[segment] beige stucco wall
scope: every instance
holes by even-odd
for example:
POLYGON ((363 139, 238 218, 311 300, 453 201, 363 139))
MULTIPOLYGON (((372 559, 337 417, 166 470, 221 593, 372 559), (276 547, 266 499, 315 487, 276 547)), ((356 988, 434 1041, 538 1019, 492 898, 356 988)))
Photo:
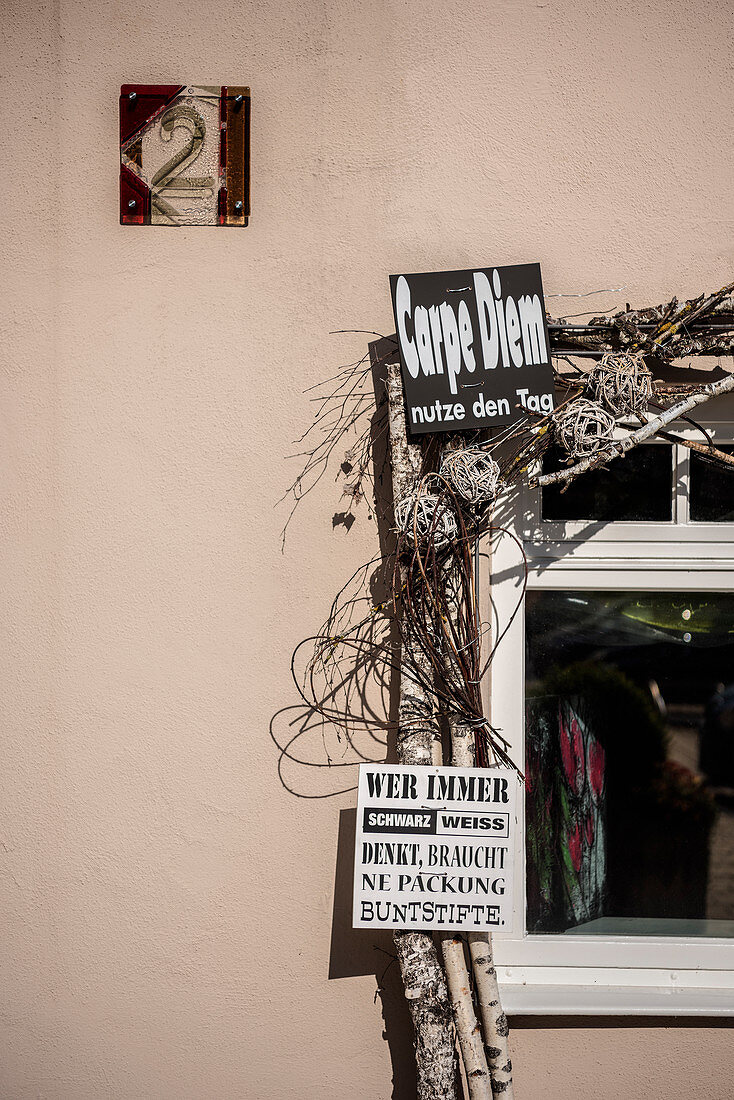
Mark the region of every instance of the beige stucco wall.
MULTIPOLYGON (((723 2, 463 2, 155 2, 147 6, 101 0, 5 1, 2 94, 4 290, 0 384, 3 599, 0 878, 0 1095, 7 1100, 387 1099, 392 1094, 390 1049, 374 987, 388 960, 367 946, 350 961, 332 950, 332 906, 339 817, 355 796, 297 800, 280 783, 268 725, 274 712, 295 702, 287 667, 292 646, 321 622, 335 589, 376 547, 376 530, 363 513, 349 534, 330 519, 342 506, 329 476, 297 513, 283 557, 278 548, 284 512, 273 508, 298 466, 284 459, 312 413, 304 389, 364 352, 366 337, 327 335, 344 328, 392 331, 387 276, 391 272, 540 260, 548 292, 627 286, 622 299, 640 303, 714 287, 732 276, 731 29, 723 2), (253 218, 247 231, 121 229, 117 206, 117 96, 121 81, 249 83, 253 91, 253 218)), ((547 1020, 513 1032, 520 1100, 688 1096, 730 1098, 731 1032, 724 1027, 559 1027, 547 1020)), ((410 1098, 409 1049, 392 969, 384 979, 399 1098, 410 1098)), ((327 782, 351 786, 348 769, 327 782)))

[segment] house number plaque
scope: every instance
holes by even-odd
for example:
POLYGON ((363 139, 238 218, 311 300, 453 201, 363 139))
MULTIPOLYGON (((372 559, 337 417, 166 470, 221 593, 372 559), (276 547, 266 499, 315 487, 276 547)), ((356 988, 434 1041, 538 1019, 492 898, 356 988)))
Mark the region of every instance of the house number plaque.
POLYGON ((120 96, 120 222, 126 225, 194 226, 202 225, 247 226, 250 212, 249 163, 250 94, 248 87, 124 84, 120 96))

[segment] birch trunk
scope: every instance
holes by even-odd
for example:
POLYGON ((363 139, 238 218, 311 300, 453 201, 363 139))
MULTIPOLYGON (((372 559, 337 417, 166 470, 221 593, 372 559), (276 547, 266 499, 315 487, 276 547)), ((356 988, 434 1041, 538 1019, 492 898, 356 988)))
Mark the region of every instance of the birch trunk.
POLYGON ((460 1047, 470 1100, 492 1100, 492 1094, 489 1071, 480 1028, 474 1006, 469 972, 467 966, 462 937, 446 931, 440 935, 444 963, 453 1014, 460 1047))
POLYGON ((512 1065, 509 1050, 509 1028, 507 1018, 502 1009, 494 962, 491 936, 487 931, 468 934, 469 947, 485 1038, 486 1053, 491 1079, 493 1096, 509 1100, 513 1099, 512 1065))
POLYGON ((394 940, 407 1000, 415 1032, 415 1042, 418 1100, 458 1100, 456 1089, 457 1062, 452 1025, 452 1016, 445 976, 431 935, 423 932, 395 931, 394 940))
MULTIPOLYGON (((445 932, 441 938, 441 943, 449 989, 464 1067, 471 1100, 492 1100, 492 1095, 489 1070, 481 1033, 474 1006, 471 989, 471 983, 461 937, 445 932)), ((474 763, 474 755, 472 744, 473 735, 470 727, 451 719, 452 766, 472 767, 474 763)))
MULTIPOLYGON (((513 1096, 512 1067, 509 1051, 509 1028, 507 1018, 502 1009, 493 958, 491 935, 487 932, 468 933, 468 941, 484 1034, 485 1050, 485 1063, 491 1083, 491 1096, 511 1100, 513 1096)), ((452 765, 470 767, 474 765, 473 730, 468 726, 457 721, 451 721, 452 747, 452 765)), ((449 987, 451 990, 451 979, 449 975, 449 987)))
MULTIPOLYGON (((457 1061, 452 1024, 452 1010, 445 977, 431 933, 396 930, 394 940, 407 1000, 414 1027, 418 1086, 418 1100, 456 1100, 457 1061)), ((440 733, 431 703, 420 684, 409 672, 409 663, 402 660, 398 723, 397 750, 400 763, 408 765, 431 765, 437 747, 440 754, 440 733)), ((408 442, 400 367, 389 363, 387 383, 393 494, 395 503, 412 489, 420 476, 422 456, 419 446, 408 442)), ((417 646, 413 646, 409 635, 404 635, 403 646, 411 648, 411 661, 419 665, 421 676, 428 673, 428 663, 417 646)))
MULTIPOLYGON (((507 1018, 502 1009, 499 990, 494 966, 491 935, 487 932, 468 933, 469 948, 484 1036, 483 1065, 492 1089, 486 1094, 504 1100, 513 1100, 512 1066, 509 1051, 509 1028, 507 1018)), ((453 766, 472 767, 475 763, 474 729, 453 715, 450 720, 452 752, 452 762, 453 766)), ((449 579, 446 590, 450 608, 450 594, 453 589, 449 579)), ((447 965, 450 992, 452 988, 451 976, 447 965)))

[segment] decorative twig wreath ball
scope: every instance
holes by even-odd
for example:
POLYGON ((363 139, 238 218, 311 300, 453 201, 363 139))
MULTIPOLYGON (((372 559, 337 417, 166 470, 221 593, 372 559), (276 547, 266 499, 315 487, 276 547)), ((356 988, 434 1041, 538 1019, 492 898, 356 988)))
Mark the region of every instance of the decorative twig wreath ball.
POLYGON ((587 376, 585 391, 588 395, 615 415, 644 412, 652 395, 652 374, 645 364, 641 353, 606 353, 598 364, 594 366, 587 376))
POLYGON ((445 500, 432 493, 418 492, 406 495, 395 505, 395 521, 398 529, 411 545, 425 544, 431 537, 435 548, 439 549, 447 545, 458 536, 458 526, 456 516, 445 500))
POLYGON ((477 504, 493 500, 497 494, 499 486, 500 467, 487 451, 477 448, 466 448, 448 451, 444 454, 441 464, 440 473, 454 493, 468 504, 477 504))
POLYGON ((580 396, 561 409, 553 418, 555 437, 560 446, 573 458, 579 459, 591 456, 612 440, 615 424, 613 416, 601 405, 580 396))

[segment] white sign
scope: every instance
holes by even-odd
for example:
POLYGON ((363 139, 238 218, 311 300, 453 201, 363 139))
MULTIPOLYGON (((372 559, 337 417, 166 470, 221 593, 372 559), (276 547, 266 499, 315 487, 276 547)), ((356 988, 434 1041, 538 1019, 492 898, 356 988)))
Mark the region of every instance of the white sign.
POLYGON ((516 822, 517 773, 507 768, 482 769, 361 764, 359 778, 352 924, 356 928, 446 929, 463 930, 499 929, 511 923, 513 857, 516 822))

